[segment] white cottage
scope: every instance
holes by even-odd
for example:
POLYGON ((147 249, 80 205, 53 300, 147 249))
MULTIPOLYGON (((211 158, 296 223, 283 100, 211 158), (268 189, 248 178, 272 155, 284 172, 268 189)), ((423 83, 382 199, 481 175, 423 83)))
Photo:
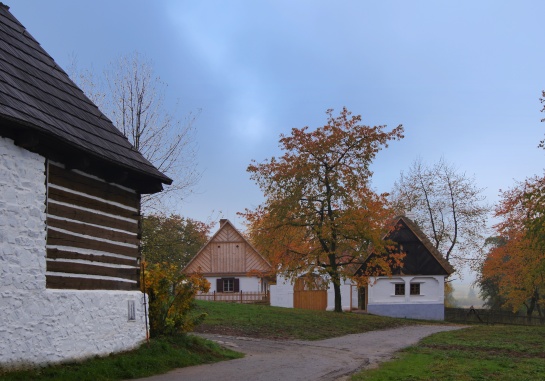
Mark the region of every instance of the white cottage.
MULTIPOLYGON (((445 279, 455 271, 448 262, 431 243, 427 237, 417 225, 407 217, 403 216, 398 218, 396 227, 386 238, 396 242, 405 254, 402 267, 394 269, 391 277, 371 277, 368 286, 360 288, 352 292, 352 300, 356 299, 358 307, 371 313, 379 315, 395 317, 440 320, 444 320, 444 289, 445 279)), ((364 271, 365 264, 357 271, 364 271)))
MULTIPOLYGON (((397 219, 396 228, 385 238, 396 242, 401 250, 406 253, 402 267, 393 270, 393 276, 370 277, 368 286, 358 287, 349 280, 342 281, 341 292, 342 310, 347 311, 358 309, 374 314, 395 317, 438 320, 444 320, 444 286, 445 280, 454 270, 415 223, 404 215, 397 219)), ((270 297, 272 306, 334 310, 334 297, 332 284, 326 290, 297 290, 290 281, 279 275, 275 286, 271 286, 270 297), (322 297, 325 301, 321 303, 314 303, 316 299, 322 297)), ((365 262, 355 273, 361 273, 365 271, 365 262)))
POLYGON ((11 13, 6 5, 0 3, 0 323, 0 367, 7 368, 60 362, 133 349, 146 339, 146 316, 143 293, 139 291, 140 276, 140 194, 157 192, 172 181, 151 165, 127 140, 57 65, 11 13))

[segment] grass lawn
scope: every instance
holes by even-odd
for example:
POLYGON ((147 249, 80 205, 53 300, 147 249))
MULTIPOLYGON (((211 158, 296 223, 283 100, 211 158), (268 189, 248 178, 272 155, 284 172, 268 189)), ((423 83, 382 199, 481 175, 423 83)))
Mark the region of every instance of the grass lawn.
POLYGON ((0 373, 0 380, 26 380, 85 381, 96 381, 119 380, 144 377, 163 373, 176 368, 243 357, 240 353, 224 349, 212 342, 193 336, 184 336, 176 338, 150 340, 150 345, 144 344, 137 350, 105 357, 92 359, 82 362, 77 362, 32 370, 15 372, 4 374, 0 373))
POLYGON ((241 336, 276 339, 288 339, 317 340, 357 333, 398 327, 403 325, 422 324, 422 321, 390 318, 371 315, 348 313, 338 313, 326 311, 315 311, 274 307, 258 305, 197 301, 198 308, 209 314, 202 325, 196 328, 196 332, 213 333, 235 336, 241 336))
POLYGON ((382 364, 378 369, 365 371, 353 376, 352 381, 383 381, 398 380, 409 381, 454 380, 458 381, 473 380, 511 380, 516 381, 533 380, 545 380, 545 327, 505 326, 475 326, 463 330, 439 333, 423 339, 420 343, 401 352, 398 359, 382 364))

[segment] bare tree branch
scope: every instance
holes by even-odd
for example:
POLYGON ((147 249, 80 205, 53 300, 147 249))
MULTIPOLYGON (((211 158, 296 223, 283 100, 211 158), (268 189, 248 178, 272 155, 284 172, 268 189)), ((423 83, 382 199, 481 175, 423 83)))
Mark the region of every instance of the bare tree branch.
POLYGON ((437 249, 444 255, 447 260, 451 260, 459 267, 467 265, 476 270, 484 258, 483 246, 487 232, 486 223, 490 208, 485 202, 482 190, 475 185, 475 179, 458 172, 453 166, 447 163, 442 159, 436 164, 430 167, 424 166, 419 158, 413 162, 407 174, 402 173, 399 180, 394 184, 391 200, 400 213, 410 212, 413 218, 426 234, 432 238, 437 249), (472 259, 477 257, 482 259, 477 262, 472 259))
POLYGON ((87 95, 142 154, 162 172, 173 179, 173 184, 160 193, 142 196, 142 204, 144 212, 156 211, 164 211, 170 206, 184 200, 200 179, 201 175, 196 168, 196 149, 194 123, 200 112, 190 113, 183 119, 178 118, 166 109, 164 97, 166 86, 154 73, 152 62, 136 53, 121 57, 110 65, 104 72, 105 81, 100 81, 91 70, 77 72, 76 64, 72 65, 70 72, 72 77, 87 95))

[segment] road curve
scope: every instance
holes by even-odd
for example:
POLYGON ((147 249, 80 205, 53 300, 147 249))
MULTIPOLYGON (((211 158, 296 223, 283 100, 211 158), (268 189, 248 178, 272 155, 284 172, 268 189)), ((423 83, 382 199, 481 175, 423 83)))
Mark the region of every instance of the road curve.
POLYGON ((381 362, 390 359, 394 352, 411 345, 415 344, 423 338, 434 333, 464 328, 460 326, 431 325, 415 325, 351 335, 317 341, 280 341, 205 334, 198 335, 217 342, 221 345, 246 354, 244 358, 216 363, 176 369, 168 373, 141 379, 147 381, 207 381, 219 379, 232 379, 261 381, 336 380, 362 369, 372 367, 381 362))

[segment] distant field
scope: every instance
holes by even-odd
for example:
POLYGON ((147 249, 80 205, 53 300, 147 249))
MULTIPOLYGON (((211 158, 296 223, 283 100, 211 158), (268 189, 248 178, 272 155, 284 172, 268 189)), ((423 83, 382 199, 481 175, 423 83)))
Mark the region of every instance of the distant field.
POLYGON ((481 325, 462 330, 439 333, 422 340, 420 344, 402 351, 397 359, 383 364, 377 369, 362 372, 352 377, 352 381, 433 381, 497 380, 530 381, 545 380, 545 327, 503 326, 487 326, 481 325))

